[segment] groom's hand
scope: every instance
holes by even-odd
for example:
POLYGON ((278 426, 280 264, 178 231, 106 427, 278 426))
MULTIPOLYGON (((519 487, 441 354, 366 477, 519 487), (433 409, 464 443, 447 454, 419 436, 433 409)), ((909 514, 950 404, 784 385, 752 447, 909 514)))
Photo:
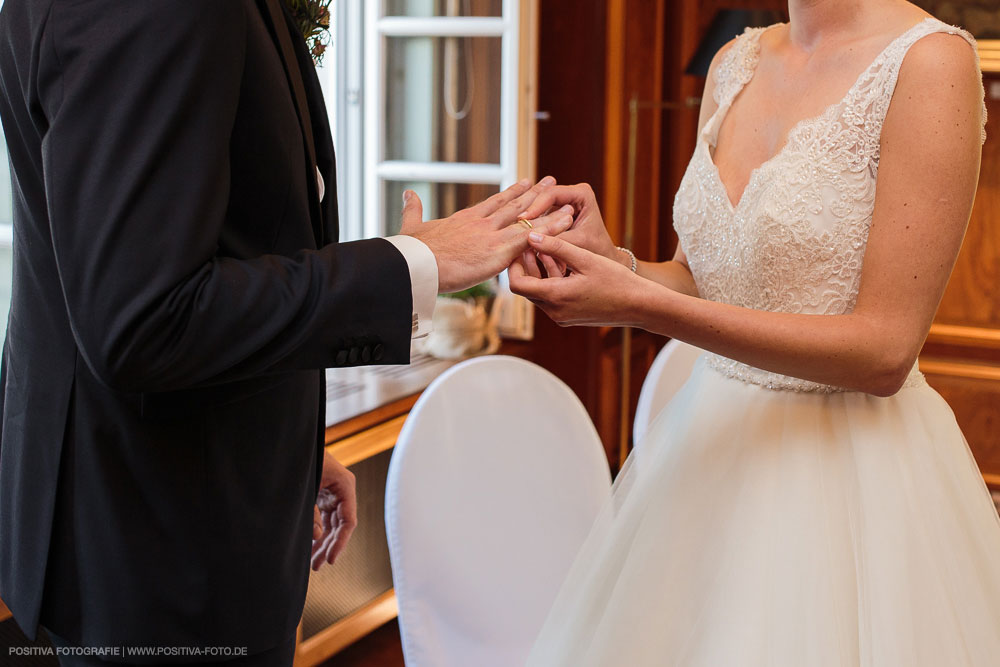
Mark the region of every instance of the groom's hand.
POLYGON ((346 546, 357 524, 357 507, 354 475, 330 454, 324 451, 323 468, 317 502, 314 511, 313 541, 311 561, 312 570, 317 570, 325 563, 332 564, 346 546))
MULTIPOLYGON (((417 194, 409 190, 405 191, 401 233, 423 241, 433 253, 437 261, 440 293, 454 292, 473 286, 500 273, 527 248, 528 229, 517 221, 537 198, 556 183, 554 178, 547 177, 529 189, 530 182, 523 181, 476 205, 458 212, 447 218, 423 222, 422 204, 417 194)), ((567 206, 532 220, 535 230, 552 235, 568 230, 573 221, 571 208, 567 206)))

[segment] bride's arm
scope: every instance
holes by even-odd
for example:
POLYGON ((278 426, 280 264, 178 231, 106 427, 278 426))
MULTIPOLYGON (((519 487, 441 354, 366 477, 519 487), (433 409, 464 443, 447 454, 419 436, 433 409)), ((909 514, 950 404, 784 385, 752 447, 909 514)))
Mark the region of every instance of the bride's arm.
POLYGON ((554 255, 574 269, 569 277, 541 280, 525 274, 522 266, 511 267, 511 287, 538 302, 555 320, 565 324, 626 324, 674 337, 753 366, 817 382, 854 389, 878 395, 891 395, 899 389, 921 348, 955 262, 971 211, 979 172, 982 93, 980 78, 967 42, 947 35, 930 35, 913 46, 904 62, 883 128, 877 193, 857 303, 853 313, 833 316, 774 313, 703 300, 677 292, 636 276, 622 266, 553 238, 537 236, 531 241, 536 250, 554 255))

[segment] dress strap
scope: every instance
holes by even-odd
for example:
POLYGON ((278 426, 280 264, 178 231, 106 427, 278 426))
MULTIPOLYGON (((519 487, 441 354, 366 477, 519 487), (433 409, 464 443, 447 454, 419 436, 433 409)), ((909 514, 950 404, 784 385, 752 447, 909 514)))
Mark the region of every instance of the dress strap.
MULTIPOLYGON (((888 47, 870 69, 867 85, 858 86, 854 103, 872 110, 871 118, 875 121, 876 136, 880 135, 882 126, 889 107, 903 61, 910 48, 919 40, 930 34, 941 33, 956 35, 965 39, 973 49, 979 68, 979 53, 975 38, 964 29, 947 24, 935 18, 928 18, 910 29, 888 47)), ((985 90, 983 90, 981 141, 986 142, 986 117, 985 90)))
POLYGON ((769 28, 753 28, 747 27, 742 34, 738 35, 729 50, 725 53, 720 61, 715 75, 716 81, 712 97, 719 107, 728 106, 740 91, 751 79, 759 61, 760 47, 759 43, 760 35, 769 28))

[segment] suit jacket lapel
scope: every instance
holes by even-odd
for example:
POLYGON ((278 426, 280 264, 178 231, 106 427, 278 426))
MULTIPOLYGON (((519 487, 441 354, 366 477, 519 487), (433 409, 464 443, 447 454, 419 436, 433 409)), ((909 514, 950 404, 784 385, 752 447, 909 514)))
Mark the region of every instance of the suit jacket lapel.
MULTIPOLYGON (((312 224, 317 246, 322 246, 324 241, 323 220, 316 179, 317 163, 312 121, 302 73, 296 53, 289 20, 279 0, 259 0, 263 6, 262 12, 272 30, 272 35, 278 47, 291 91, 292 92, 305 147, 308 173, 307 182, 309 197, 309 205, 312 216, 312 224)), ((302 39, 297 34, 294 39, 302 39)))
POLYGON ((317 164, 325 182, 326 194, 321 204, 324 227, 323 245, 338 240, 339 230, 339 218, 337 194, 337 178, 332 131, 321 85, 304 41, 299 43, 298 53, 300 65, 303 69, 303 77, 308 105, 312 116, 317 164))

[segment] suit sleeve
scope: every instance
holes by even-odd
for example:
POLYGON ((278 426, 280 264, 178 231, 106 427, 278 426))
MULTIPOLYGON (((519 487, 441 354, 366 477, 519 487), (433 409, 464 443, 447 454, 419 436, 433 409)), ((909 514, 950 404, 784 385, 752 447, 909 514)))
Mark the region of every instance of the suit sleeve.
POLYGON ((229 141, 238 104, 246 45, 246 3, 239 0, 94 0, 70 2, 55 1, 39 51, 39 98, 48 126, 43 143, 43 161, 53 243, 72 331, 86 363, 109 386, 130 391, 155 392, 202 386, 268 374, 364 362, 405 363, 409 360, 412 303, 407 264, 399 251, 384 239, 330 245, 291 256, 266 255, 245 261, 215 255, 230 193, 229 141))

